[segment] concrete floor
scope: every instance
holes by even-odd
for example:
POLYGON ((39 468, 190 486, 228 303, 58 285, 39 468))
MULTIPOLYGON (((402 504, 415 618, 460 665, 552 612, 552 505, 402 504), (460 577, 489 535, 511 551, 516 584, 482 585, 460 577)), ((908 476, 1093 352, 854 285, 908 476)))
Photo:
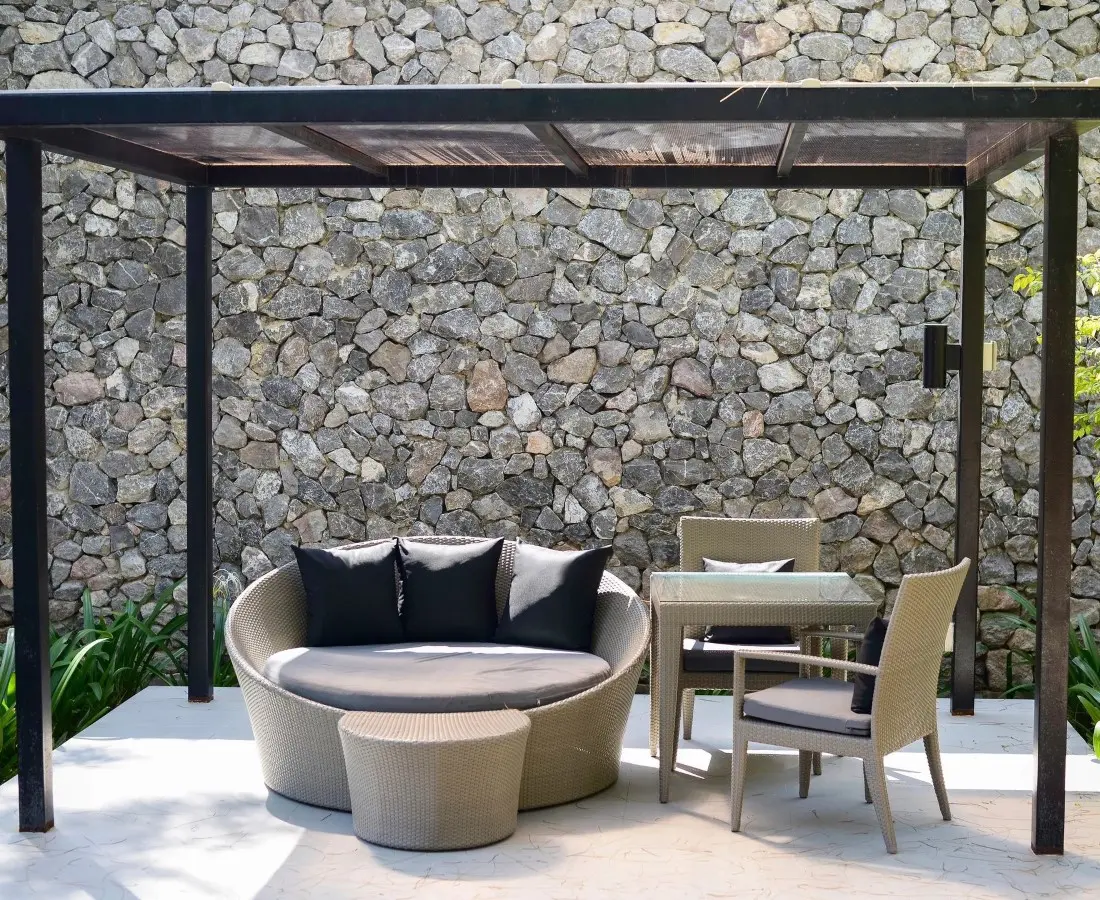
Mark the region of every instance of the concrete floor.
POLYGON ((669 805, 658 804, 656 763, 647 752, 648 698, 635 698, 618 785, 595 797, 563 807, 521 814, 517 834, 500 844, 478 850, 438 854, 402 852, 369 846, 352 836, 350 815, 314 809, 271 794, 263 786, 240 691, 220 690, 214 704, 189 706, 178 688, 149 688, 60 749, 55 756, 56 829, 47 835, 17 834, 16 783, 0 786, 0 898, 139 900, 282 898, 531 898, 803 898, 829 897, 1024 898, 1100 896, 1100 765, 1072 731, 1067 783, 1067 852, 1063 858, 1038 858, 1029 853, 1031 703, 980 701, 976 718, 942 719, 941 740, 954 821, 940 820, 922 749, 916 745, 887 759, 900 853, 886 855, 872 807, 863 803, 858 760, 826 758, 823 777, 813 779, 809 800, 798 800, 796 757, 780 750, 753 747, 743 833, 728 832, 729 698, 699 698, 694 740, 682 745, 669 805))

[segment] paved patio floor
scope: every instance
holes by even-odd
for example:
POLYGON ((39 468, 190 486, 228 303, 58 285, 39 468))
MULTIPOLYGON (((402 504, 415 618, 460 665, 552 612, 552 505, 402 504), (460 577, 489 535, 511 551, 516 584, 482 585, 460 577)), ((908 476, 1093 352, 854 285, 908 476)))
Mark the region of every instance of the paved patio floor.
POLYGON ((477 850, 434 855, 371 847, 352 836, 350 815, 314 809, 271 794, 264 788, 240 691, 222 689, 211 705, 188 706, 181 689, 150 688, 62 747, 55 756, 56 829, 48 835, 18 835, 15 781, 0 787, 0 898, 127 900, 326 898, 522 898, 528 900, 587 898, 909 898, 1080 897, 1100 895, 1100 768, 1075 734, 1068 763, 1067 852, 1063 858, 1037 858, 1029 852, 1031 703, 982 701, 974 719, 942 718, 941 737, 954 821, 940 821, 922 750, 916 745, 890 757, 887 763, 900 852, 887 857, 871 806, 863 804, 858 760, 827 758, 807 800, 798 800, 796 757, 766 747, 753 747, 743 833, 728 831, 729 698, 699 698, 695 740, 682 746, 669 805, 658 804, 656 769, 646 747, 648 699, 635 698, 619 783, 599 796, 561 807, 521 814, 517 834, 503 843, 477 850))

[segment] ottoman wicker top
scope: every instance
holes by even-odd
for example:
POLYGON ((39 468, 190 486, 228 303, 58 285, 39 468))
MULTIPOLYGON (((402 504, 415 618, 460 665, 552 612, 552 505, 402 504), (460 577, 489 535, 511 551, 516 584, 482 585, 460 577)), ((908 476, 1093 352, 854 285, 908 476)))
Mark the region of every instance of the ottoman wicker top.
POLYGON ((349 712, 339 719, 339 729, 350 737, 382 743, 447 744, 482 741, 515 734, 529 730, 530 720, 526 715, 516 710, 497 710, 493 711, 413 714, 405 713, 349 712))

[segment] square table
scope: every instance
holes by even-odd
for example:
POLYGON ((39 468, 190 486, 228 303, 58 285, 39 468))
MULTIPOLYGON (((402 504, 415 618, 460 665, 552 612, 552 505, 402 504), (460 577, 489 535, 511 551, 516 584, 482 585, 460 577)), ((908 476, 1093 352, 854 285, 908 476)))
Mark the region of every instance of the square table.
POLYGON ((791 626, 793 630, 809 630, 831 626, 849 626, 863 631, 878 612, 881 603, 864 592, 849 574, 832 572, 756 573, 669 572, 650 576, 651 630, 651 692, 656 691, 657 709, 656 729, 659 760, 659 800, 667 803, 670 776, 674 768, 677 739, 676 713, 684 626, 791 626))

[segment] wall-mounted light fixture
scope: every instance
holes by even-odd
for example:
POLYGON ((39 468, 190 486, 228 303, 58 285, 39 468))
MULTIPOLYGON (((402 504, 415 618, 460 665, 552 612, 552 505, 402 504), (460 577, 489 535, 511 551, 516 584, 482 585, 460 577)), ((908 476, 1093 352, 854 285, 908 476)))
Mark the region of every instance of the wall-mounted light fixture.
MULTIPOLYGON (((926 324, 924 332, 923 359, 923 386, 928 389, 946 388, 948 371, 959 371, 961 364, 961 345, 948 342, 946 325, 938 324, 926 324)), ((984 342, 983 347, 983 371, 991 371, 997 366, 997 342, 984 342)))
POLYGON ((957 371, 961 363, 961 345, 948 343, 947 326, 940 324, 926 324, 924 330, 923 363, 923 384, 926 389, 946 388, 948 371, 957 371))

